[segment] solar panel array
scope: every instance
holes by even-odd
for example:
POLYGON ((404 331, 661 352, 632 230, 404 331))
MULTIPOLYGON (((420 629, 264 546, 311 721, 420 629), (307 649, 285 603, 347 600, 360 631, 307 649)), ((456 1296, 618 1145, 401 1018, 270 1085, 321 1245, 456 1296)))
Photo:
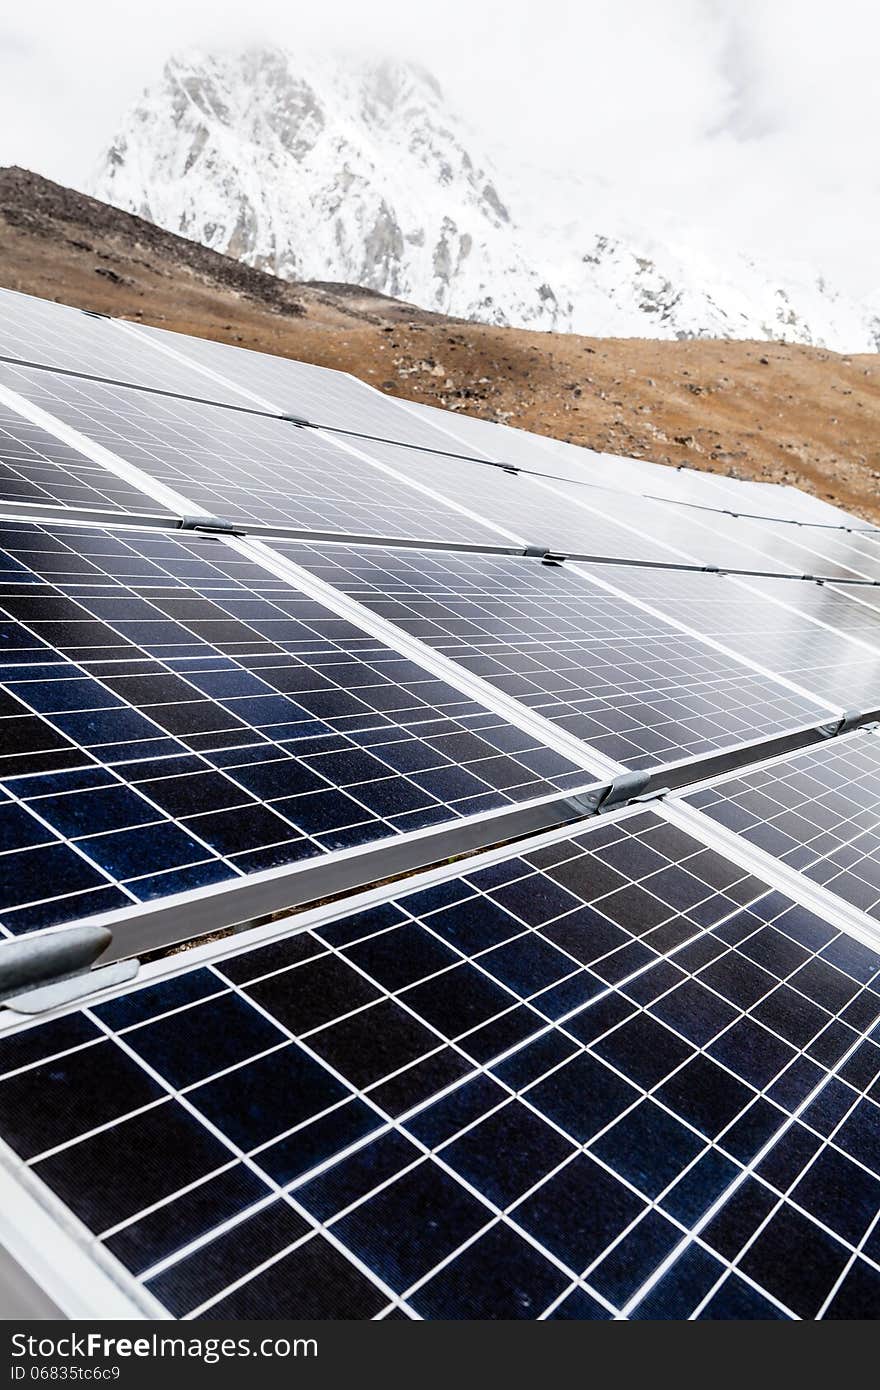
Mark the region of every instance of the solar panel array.
POLYGON ((40 1276, 62 1310, 101 1316, 101 1288, 137 1316, 187 1318, 858 1318, 880 1312, 878 1109, 880 994, 880 739, 865 723, 880 710, 880 544, 851 516, 787 489, 656 467, 391 399, 343 373, 106 318, 0 290, 0 965, 24 936, 96 921, 113 926, 115 957, 130 955, 149 920, 162 946, 233 923, 243 932, 143 964, 136 979, 35 1018, 0 1006, 0 1169, 12 1193, 0 1232, 15 1247, 37 1208, 53 1223, 53 1250, 40 1276), (651 806, 614 806, 645 791, 651 806))

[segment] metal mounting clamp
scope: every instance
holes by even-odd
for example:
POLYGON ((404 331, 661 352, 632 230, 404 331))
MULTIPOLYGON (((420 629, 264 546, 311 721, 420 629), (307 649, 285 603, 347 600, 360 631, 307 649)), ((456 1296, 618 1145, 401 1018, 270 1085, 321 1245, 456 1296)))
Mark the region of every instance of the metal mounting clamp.
POLYGON ((568 799, 567 804, 581 816, 591 816, 606 812, 636 800, 650 800, 663 794, 666 789, 659 789, 655 792, 644 793, 649 781, 649 773, 642 771, 622 773, 610 783, 586 791, 568 799))
POLYGON ((839 720, 820 726, 818 731, 822 738, 828 739, 836 737, 857 727, 862 713, 857 709, 845 711, 839 720))
POLYGON ((184 515, 178 519, 178 529, 182 529, 210 534, 214 533, 235 536, 240 536, 246 533, 232 521, 210 515, 199 516, 193 515, 184 515))
POLYGON ((301 427, 308 427, 312 425, 310 421, 297 415, 285 413, 277 417, 285 421, 301 427))
POLYGON ((606 812, 643 796, 647 788, 649 780, 649 774, 644 771, 632 771, 619 775, 605 790, 605 794, 600 800, 598 808, 600 812, 606 812))
POLYGON ((0 943, 0 1005, 25 1014, 37 1014, 80 999, 98 990, 128 981, 138 973, 139 963, 135 958, 92 969, 93 964, 112 942, 112 932, 104 927, 83 925, 31 934, 0 943))
POLYGON ((564 554, 552 551, 545 546, 537 545, 532 545, 524 548, 522 553, 525 557, 536 558, 540 559, 541 563, 550 566, 558 566, 563 564, 566 558, 564 554))

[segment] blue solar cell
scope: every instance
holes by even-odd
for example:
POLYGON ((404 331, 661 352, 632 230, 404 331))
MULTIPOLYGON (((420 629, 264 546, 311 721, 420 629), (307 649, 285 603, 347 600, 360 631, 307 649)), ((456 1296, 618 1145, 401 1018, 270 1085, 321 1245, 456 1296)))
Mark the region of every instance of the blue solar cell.
POLYGON ((4 655, 0 658, 1 788, 9 800, 2 809, 4 925, 14 933, 214 884, 337 850, 491 810, 594 780, 570 762, 216 539, 7 523, 0 538, 4 553, 17 563, 0 585, 4 655), (541 754, 541 772, 530 765, 534 752, 541 754))
MULTIPOLYGON (((751 769, 686 796, 685 802, 724 827, 877 920, 880 915, 880 779, 880 740, 870 734, 858 734, 797 753, 770 765, 751 769)), ((858 943, 851 943, 847 950, 858 950, 858 943)))
POLYGON ((0 1133, 35 1175, 72 1208, 135 1282, 173 1316, 320 1316, 733 1318, 877 1316, 880 1246, 873 1235, 880 1208, 880 1108, 872 1096, 880 1073, 880 962, 867 969, 868 949, 649 810, 638 809, 448 875, 433 890, 418 879, 374 907, 320 915, 294 935, 211 958, 88 1010, 0 1039, 0 1133), (645 912, 609 937, 599 929, 619 892, 618 877, 643 892, 645 912), (563 961, 570 980, 587 980, 595 991, 562 1014, 553 1004, 563 961), (331 1258, 333 1278, 315 1276, 331 1258))
POLYGON ((272 547, 433 649, 601 753, 631 768, 647 768, 696 756, 820 720, 828 711, 817 703, 627 601, 587 582, 581 566, 545 566, 533 559, 314 542, 274 541, 272 547))

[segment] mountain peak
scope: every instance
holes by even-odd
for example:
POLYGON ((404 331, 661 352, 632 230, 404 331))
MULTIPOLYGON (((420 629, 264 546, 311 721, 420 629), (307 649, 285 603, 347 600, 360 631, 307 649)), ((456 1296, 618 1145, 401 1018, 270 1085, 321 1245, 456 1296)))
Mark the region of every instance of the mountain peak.
POLYGON ((89 191, 115 205, 282 278, 350 282, 447 314, 492 323, 611 336, 778 338, 853 351, 876 349, 880 342, 877 318, 836 292, 815 268, 768 267, 738 252, 711 255, 641 235, 611 236, 593 222, 590 188, 568 179, 561 188, 533 175, 530 200, 539 214, 513 212, 525 199, 515 179, 503 177, 448 105, 433 74, 403 59, 288 52, 266 45, 228 53, 198 50, 174 54, 125 119, 102 157, 89 191))

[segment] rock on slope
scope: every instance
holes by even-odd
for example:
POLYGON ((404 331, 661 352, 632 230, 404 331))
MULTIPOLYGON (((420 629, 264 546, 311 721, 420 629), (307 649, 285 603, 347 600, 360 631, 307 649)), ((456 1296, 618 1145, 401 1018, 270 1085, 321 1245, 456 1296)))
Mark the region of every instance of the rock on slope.
POLYGON ((606 235, 591 223, 590 186, 528 179, 529 188, 504 185, 427 72, 409 64, 287 55, 265 47, 235 54, 192 53, 173 58, 128 115, 100 162, 90 191, 110 203, 282 278, 345 281, 473 321, 602 335, 683 338, 702 336, 783 339, 851 351, 872 351, 880 345, 880 318, 836 293, 819 274, 798 267, 769 268, 741 254, 706 257, 691 246, 606 235), (541 206, 541 215, 510 210, 529 203, 541 206))

